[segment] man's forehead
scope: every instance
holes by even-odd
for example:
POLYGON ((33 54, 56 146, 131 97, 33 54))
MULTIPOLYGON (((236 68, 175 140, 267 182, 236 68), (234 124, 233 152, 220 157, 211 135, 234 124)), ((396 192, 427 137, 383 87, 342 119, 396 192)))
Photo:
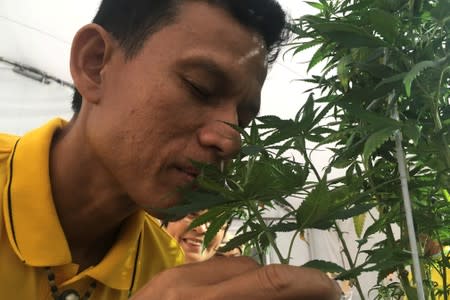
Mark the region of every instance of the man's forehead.
POLYGON ((264 56, 264 66, 266 67, 268 54, 263 36, 255 30, 243 24, 228 11, 224 7, 202 0, 183 1, 179 9, 176 22, 183 23, 186 25, 186 30, 192 34, 191 38, 195 39, 195 34, 201 32, 204 34, 209 32, 216 35, 213 36, 217 42, 230 42, 228 46, 230 50, 240 51, 242 56, 241 61, 251 58, 259 54, 264 56))

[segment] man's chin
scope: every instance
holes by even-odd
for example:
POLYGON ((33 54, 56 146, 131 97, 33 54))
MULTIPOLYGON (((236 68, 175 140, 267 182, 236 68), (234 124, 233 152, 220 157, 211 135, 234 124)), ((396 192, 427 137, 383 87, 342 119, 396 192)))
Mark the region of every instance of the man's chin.
POLYGON ((168 213, 166 209, 144 209, 147 213, 156 218, 159 219, 165 223, 168 222, 178 221, 186 216, 175 216, 169 213, 168 213))
POLYGON ((174 219, 180 219, 183 217, 178 217, 174 216, 170 213, 169 213, 168 209, 179 204, 180 204, 182 197, 177 193, 172 193, 169 197, 165 197, 162 199, 157 203, 158 207, 150 206, 141 206, 142 209, 152 216, 159 219, 163 220, 174 219))

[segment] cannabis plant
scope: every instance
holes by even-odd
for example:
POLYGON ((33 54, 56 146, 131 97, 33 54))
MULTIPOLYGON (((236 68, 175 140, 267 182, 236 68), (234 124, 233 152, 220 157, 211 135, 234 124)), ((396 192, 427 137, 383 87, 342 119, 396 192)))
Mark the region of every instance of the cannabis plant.
POLYGON ((196 210, 208 208, 208 212, 195 221, 192 227, 213 220, 204 240, 206 244, 226 221, 234 217, 243 219, 243 225, 224 250, 248 243, 254 245, 261 257, 270 245, 282 263, 289 263, 292 247, 284 257, 275 242, 278 232, 294 232, 293 240, 310 228, 336 230, 341 240, 350 268, 346 270, 334 264, 321 261, 311 262, 307 265, 338 274, 339 279, 351 279, 363 300, 367 291, 362 291, 357 278, 362 272, 378 271, 377 285, 371 291, 378 291, 377 299, 386 299, 384 295, 392 295, 395 300, 407 295, 408 299, 449 299, 449 279, 450 257, 444 246, 450 245, 450 150, 449 144, 450 122, 450 2, 446 0, 321 0, 307 3, 317 10, 317 14, 304 16, 294 21, 291 27, 294 38, 291 51, 298 55, 308 48, 315 51, 309 61, 308 71, 322 65, 320 73, 302 79, 313 85, 309 95, 298 94, 307 99, 294 118, 286 120, 273 116, 261 116, 246 131, 236 127, 242 134, 243 147, 239 157, 221 170, 205 166, 195 189, 186 192, 184 205, 168 210, 175 217, 196 210), (365 219, 371 219, 371 224, 361 233, 358 241, 346 241, 336 221, 353 218, 359 232, 365 219), (334 153, 326 171, 323 175, 310 158, 319 147, 326 147, 334 153), (282 208, 286 213, 282 218, 268 223, 263 220, 264 212, 274 208, 282 208), (373 235, 381 233, 384 239, 368 250, 364 247, 373 235), (384 278, 393 273, 397 274, 400 282, 386 286, 382 284, 384 278), (345 176, 329 179, 333 169, 343 169, 345 176), (358 242, 358 253, 350 253, 346 244, 358 242), (292 197, 302 199, 299 205, 293 205, 292 197), (400 236, 395 235, 393 228, 400 228, 400 236), (361 261, 360 251, 366 253, 365 259, 361 261))

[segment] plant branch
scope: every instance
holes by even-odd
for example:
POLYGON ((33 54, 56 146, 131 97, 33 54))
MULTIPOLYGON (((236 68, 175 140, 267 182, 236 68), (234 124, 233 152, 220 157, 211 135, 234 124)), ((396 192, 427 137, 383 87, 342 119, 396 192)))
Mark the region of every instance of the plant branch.
POLYGON ((288 251, 287 259, 289 260, 291 259, 291 255, 293 248, 294 243, 296 238, 299 233, 300 235, 300 231, 298 230, 297 229, 294 233, 292 238, 291 239, 288 251))
MULTIPOLYGON (((438 109, 440 100, 440 88, 442 85, 443 78, 445 73, 450 70, 450 66, 448 66, 442 71, 440 75, 440 79, 438 83, 436 99, 435 100, 431 100, 430 103, 432 110, 432 115, 435 127, 435 132, 440 132, 443 128, 438 109)), ((443 145, 443 152, 446 164, 447 169, 450 169, 450 150, 448 141, 445 135, 441 133, 440 133, 443 145)))
POLYGON ((289 258, 287 259, 284 258, 279 249, 273 236, 269 231, 269 229, 266 224, 258 209, 253 201, 248 201, 249 208, 250 208, 254 215, 255 216, 262 227, 264 232, 270 244, 273 248, 281 264, 288 264, 289 262, 289 258))
MULTIPOLYGON (((343 247, 343 250, 351 269, 355 269, 355 264, 352 259, 351 255, 342 232, 336 222, 334 222, 334 226, 336 231, 338 235, 338 237, 343 247)), ((365 299, 361 286, 357 277, 354 278, 355 282, 355 286, 357 290, 361 300, 365 299)))

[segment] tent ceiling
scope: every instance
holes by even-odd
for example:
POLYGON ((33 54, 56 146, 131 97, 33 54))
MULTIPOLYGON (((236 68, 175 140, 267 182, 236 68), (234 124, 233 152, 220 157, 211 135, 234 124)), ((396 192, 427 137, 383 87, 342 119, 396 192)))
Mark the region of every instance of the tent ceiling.
POLYGON ((90 21, 95 13, 100 0, 66 0, 62 1, 46 0, 35 1, 31 0, 1 0, 0 5, 0 56, 12 60, 35 67, 67 81, 71 81, 68 65, 71 41, 78 28, 90 21))

